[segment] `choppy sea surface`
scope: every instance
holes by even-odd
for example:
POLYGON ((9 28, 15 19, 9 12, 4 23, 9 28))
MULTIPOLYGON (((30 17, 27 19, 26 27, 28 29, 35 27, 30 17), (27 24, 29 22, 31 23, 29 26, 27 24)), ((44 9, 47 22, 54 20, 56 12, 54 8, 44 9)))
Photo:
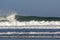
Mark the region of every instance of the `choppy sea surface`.
MULTIPOLYGON (((0 29, 0 32, 60 32, 60 29, 0 29)), ((0 40, 60 40, 60 38, 55 39, 57 38, 0 38, 0 40)))
MULTIPOLYGON (((60 32, 60 29, 0 29, 0 32, 60 32)), ((0 40, 60 40, 60 38, 0 38, 0 40)), ((55 35, 54 34, 50 35, 47 34, 47 36, 53 36, 53 35, 56 36, 56 34, 55 35)), ((60 34, 57 34, 58 35, 60 36, 60 34)), ((1 36, 1 35, 0 34, 0 36, 1 36)), ((3 34, 3 36, 4 36, 4 35, 3 34)), ((9 35, 8 34, 8 36, 9 36, 9 35)), ((34 36, 35 36, 35 35, 34 34, 34 36)))
POLYGON ((31 38, 33 39, 29 38, 31 39, 23 38, 0 38, 0 40, 60 40, 60 39, 56 39, 50 38, 52 39, 48 38, 40 38, 42 39, 38 38, 31 38))

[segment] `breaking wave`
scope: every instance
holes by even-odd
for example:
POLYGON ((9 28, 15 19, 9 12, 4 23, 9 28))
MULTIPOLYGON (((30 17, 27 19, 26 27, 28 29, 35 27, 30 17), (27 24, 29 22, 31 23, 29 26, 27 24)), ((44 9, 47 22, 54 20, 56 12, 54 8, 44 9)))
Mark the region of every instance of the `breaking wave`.
POLYGON ((37 25, 60 25, 60 18, 58 17, 42 17, 30 16, 26 16, 16 15, 16 12, 12 13, 11 15, 0 17, 0 26, 24 26, 37 25))

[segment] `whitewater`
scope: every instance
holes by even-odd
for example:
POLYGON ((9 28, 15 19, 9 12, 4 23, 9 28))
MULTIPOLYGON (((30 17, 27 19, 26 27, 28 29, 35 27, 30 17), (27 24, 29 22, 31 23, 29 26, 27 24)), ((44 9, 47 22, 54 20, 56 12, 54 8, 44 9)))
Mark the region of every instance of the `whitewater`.
MULTIPOLYGON (((44 20, 40 21, 36 21, 34 20, 28 21, 20 21, 19 19, 19 21, 15 18, 17 18, 16 15, 18 16, 16 12, 12 12, 11 14, 6 16, 2 16, 2 18, 0 15, 0 38, 60 38, 60 30, 59 32, 60 28, 60 21, 42 21, 44 20)), ((23 16, 22 15, 22 17, 23 17, 23 16)), ((28 16, 27 15, 27 17, 28 17, 28 16)))
POLYGON ((36 20, 28 21, 23 21, 25 22, 21 21, 23 22, 19 21, 18 21, 15 19, 16 13, 13 13, 7 16, 6 17, 6 18, 1 17, 0 19, 1 23, 0 21, 0 30, 2 28, 6 29, 4 28, 20 28, 18 29, 25 28, 30 28, 28 29, 32 28, 36 28, 34 29, 38 28, 41 29, 39 28, 46 29, 51 29, 51 28, 55 29, 59 29, 60 27, 60 21, 34 21, 36 20), (6 21, 1 21, 2 20, 8 20, 6 21))

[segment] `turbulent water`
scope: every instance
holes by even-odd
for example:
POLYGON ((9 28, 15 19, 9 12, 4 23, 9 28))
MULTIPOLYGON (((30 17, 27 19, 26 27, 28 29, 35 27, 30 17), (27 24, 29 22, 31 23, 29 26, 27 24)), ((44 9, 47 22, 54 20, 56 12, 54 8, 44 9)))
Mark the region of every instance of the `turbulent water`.
POLYGON ((6 16, 6 17, 2 17, 0 18, 0 26, 31 26, 31 25, 37 25, 40 26, 40 25, 60 25, 60 21, 57 20, 60 19, 60 18, 51 18, 49 17, 47 18, 46 16, 44 19, 43 17, 34 17, 34 16, 16 16, 16 14, 11 14, 12 15, 6 16), (52 21, 51 19, 53 19, 52 21), (50 19, 49 18, 50 18, 50 19), (49 21, 50 20, 50 21, 49 21), (55 21, 54 21, 55 20, 55 21))
POLYGON ((0 40, 60 40, 60 39, 56 39, 52 38, 54 39, 45 38, 41 39, 42 38, 36 38, 32 39, 34 38, 29 39, 28 37, 28 39, 24 38, 2 38, 4 39, 0 38, 0 40))
POLYGON ((29 16, 25 16, 17 15, 13 13, 13 14, 6 16, 4 16, 0 17, 0 38, 4 37, 5 38, 60 38, 60 18, 58 17, 43 17, 29 16))

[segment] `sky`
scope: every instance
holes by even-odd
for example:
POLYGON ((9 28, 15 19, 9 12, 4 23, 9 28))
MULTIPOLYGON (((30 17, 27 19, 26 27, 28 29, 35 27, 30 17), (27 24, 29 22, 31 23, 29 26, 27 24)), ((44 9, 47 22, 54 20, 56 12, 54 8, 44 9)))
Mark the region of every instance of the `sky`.
MULTIPOLYGON (((43 16, 47 17, 45 16, 50 17, 50 16, 53 17, 60 17, 60 0, 0 0, 0 11, 3 10, 7 11, 6 10, 16 11, 18 13, 16 14, 23 15, 36 16, 43 16)), ((8 13, 2 14, 4 13, 0 13, 0 15, 6 15, 8 13)))

